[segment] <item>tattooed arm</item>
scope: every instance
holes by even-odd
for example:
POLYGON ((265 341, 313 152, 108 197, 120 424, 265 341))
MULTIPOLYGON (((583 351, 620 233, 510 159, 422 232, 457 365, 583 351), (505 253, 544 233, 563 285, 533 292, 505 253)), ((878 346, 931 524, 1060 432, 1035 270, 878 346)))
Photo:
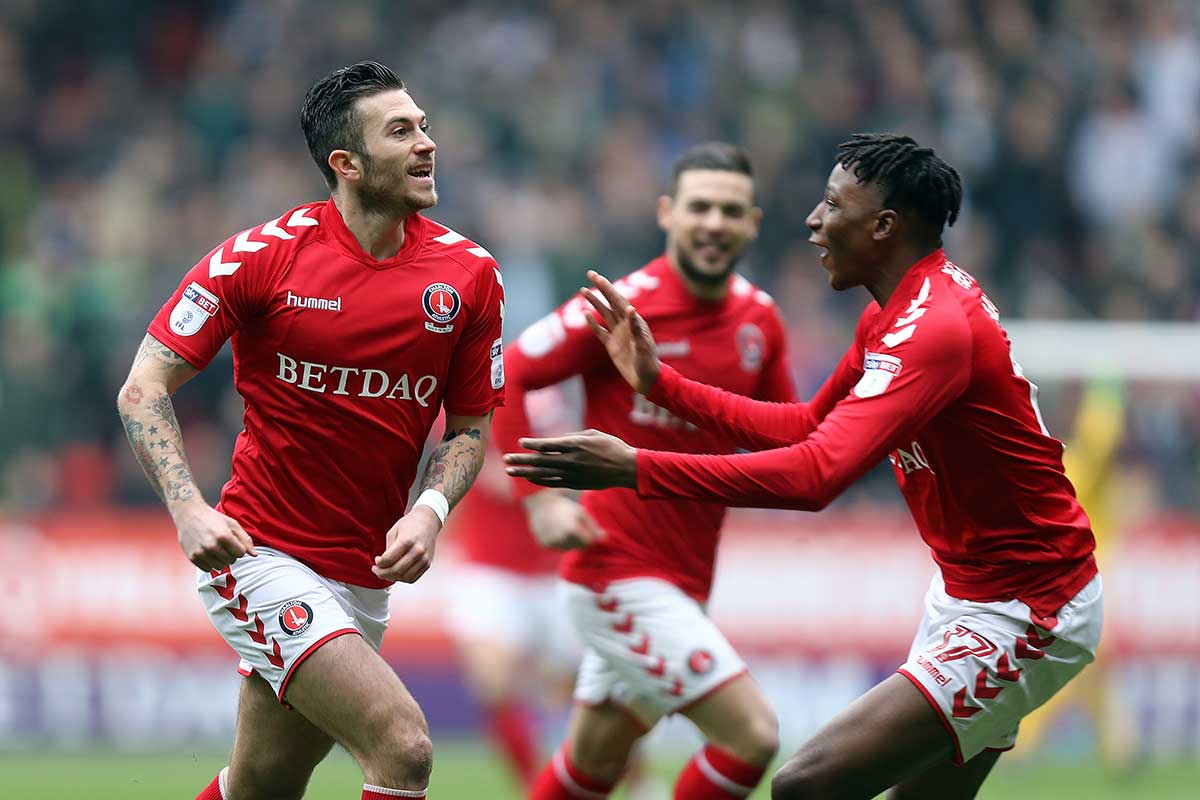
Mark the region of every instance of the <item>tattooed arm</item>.
POLYGON ((485 417, 468 417, 446 414, 446 432, 438 446, 432 451, 420 484, 421 491, 432 489, 440 491, 447 499, 452 509, 465 494, 483 467, 491 422, 491 414, 485 417))
POLYGON ((171 395, 197 372, 183 358, 148 334, 139 347, 129 374, 118 396, 118 410, 131 446, 152 487, 163 501, 175 522, 181 547, 191 562, 201 569, 220 569, 245 553, 254 554, 253 542, 237 522, 216 511, 204 501, 192 475, 184 450, 181 430, 174 411, 171 395))
MULTIPOLYGON (((421 490, 438 490, 445 496, 451 508, 465 495, 483 466, 491 423, 491 413, 486 416, 446 415, 446 433, 430 455, 420 485, 421 490)), ((427 506, 417 505, 396 523, 387 534, 385 551, 375 559, 374 574, 385 580, 413 583, 423 575, 431 565, 437 536, 442 524, 436 513, 427 506)))

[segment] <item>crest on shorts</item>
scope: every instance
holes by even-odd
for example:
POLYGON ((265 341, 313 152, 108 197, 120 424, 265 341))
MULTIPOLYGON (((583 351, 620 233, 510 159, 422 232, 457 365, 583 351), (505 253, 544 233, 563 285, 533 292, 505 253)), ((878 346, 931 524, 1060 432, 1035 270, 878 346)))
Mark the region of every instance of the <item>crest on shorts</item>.
POLYGON ((711 671, 715 664, 715 658, 709 651, 702 649, 697 649, 690 654, 687 662, 689 668, 694 675, 702 675, 711 671))
POLYGON ((447 283, 431 283, 424 291, 422 300, 424 311, 433 322, 425 322, 426 329, 438 333, 446 333, 453 330, 453 325, 448 324, 458 315, 461 308, 461 299, 455 288, 447 283))
POLYGON ((283 605, 278 615, 278 620, 281 630, 289 636, 299 636, 308 630, 313 620, 313 611, 307 603, 299 600, 292 600, 283 605))

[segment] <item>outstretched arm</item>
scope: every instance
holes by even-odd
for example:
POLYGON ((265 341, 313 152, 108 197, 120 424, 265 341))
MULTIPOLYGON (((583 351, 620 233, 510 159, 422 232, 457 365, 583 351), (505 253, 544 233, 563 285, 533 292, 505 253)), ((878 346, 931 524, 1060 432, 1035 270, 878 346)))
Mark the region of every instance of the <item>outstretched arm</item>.
POLYGON ((147 335, 139 347, 128 377, 118 396, 118 410, 131 446, 152 487, 163 501, 175 522, 181 547, 191 562, 201 569, 220 569, 246 553, 255 554, 252 540, 236 521, 216 511, 204 501, 192 475, 184 450, 181 430, 174 411, 171 395, 197 372, 187 361, 151 335, 147 335))
POLYGON ((927 422, 966 388, 971 373, 971 338, 964 319, 952 317, 943 323, 925 320, 925 336, 908 342, 903 351, 905 366, 887 386, 865 379, 842 399, 806 439, 790 447, 738 455, 700 455, 635 449, 615 437, 594 431, 562 437, 522 440, 521 445, 536 452, 505 455, 508 473, 540 485, 587 489, 622 486, 636 489, 641 497, 702 499, 731 506, 772 507, 818 510, 826 505, 900 443, 908 443, 927 422))
POLYGON ((487 416, 446 415, 446 432, 429 457, 420 484, 421 494, 411 510, 397 521, 387 533, 385 551, 376 557, 372 572, 383 580, 414 583, 431 567, 437 537, 449 512, 465 495, 482 468, 486 453, 492 415, 490 411, 487 416))
POLYGON ((596 313, 587 317, 593 332, 602 343, 619 372, 633 388, 653 402, 703 429, 721 433, 748 449, 776 448, 796 443, 811 433, 835 401, 846 393, 853 382, 850 368, 840 366, 811 404, 759 401, 686 378, 660 362, 649 326, 632 305, 600 274, 589 270, 588 277, 595 288, 585 288, 582 292, 596 313))

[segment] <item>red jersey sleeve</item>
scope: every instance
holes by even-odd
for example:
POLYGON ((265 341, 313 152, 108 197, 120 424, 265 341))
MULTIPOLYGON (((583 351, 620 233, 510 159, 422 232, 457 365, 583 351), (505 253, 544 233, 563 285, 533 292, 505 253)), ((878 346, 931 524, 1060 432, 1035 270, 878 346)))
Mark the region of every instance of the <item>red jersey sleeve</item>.
MULTIPOLYGON (((524 331, 504 357, 504 368, 507 374, 508 388, 507 409, 494 421, 493 432, 502 452, 520 451, 519 439, 533 433, 525 401, 528 392, 554 385, 576 375, 590 371, 598 364, 607 363, 607 355, 602 346, 588 328, 580 306, 584 301, 577 296, 524 331)), ((524 480, 514 480, 514 490, 518 497, 525 497, 542 489, 524 480)))
MULTIPOLYGON (((810 402, 763 402, 686 378, 668 366, 663 365, 659 380, 646 396, 650 401, 702 428, 719 432, 731 438, 744 448, 754 450, 785 447, 807 437, 854 384, 862 370, 854 367, 861 362, 862 348, 856 344, 849 348, 832 375, 825 382, 810 402)), ((873 315, 870 307, 860 319, 856 333, 856 341, 873 315)), ((790 376, 785 376, 788 382, 786 396, 773 398, 764 392, 765 400, 785 400, 793 397, 790 376)), ((772 381, 776 386, 783 379, 776 377, 772 381)), ((785 364, 776 368, 786 370, 785 364)))
MULTIPOLYGON (((847 360, 857 351, 863 352, 864 367, 858 380, 803 441, 786 448, 732 456, 695 455, 639 450, 637 457, 638 493, 647 498, 683 497, 709 500, 732 506, 772 507, 820 510, 966 389, 971 373, 971 335, 966 319, 957 308, 941 313, 929 313, 914 336, 883 354, 870 353, 862 345, 862 324, 855 344, 818 395, 828 395, 854 373, 847 360)), ((777 433, 790 424, 798 428, 807 423, 797 411, 791 418, 782 410, 790 407, 761 403, 753 407, 739 403, 740 423, 751 426, 758 410, 759 426, 777 433)))
MULTIPOLYGON (((271 284, 279 266, 283 265, 294 251, 277 233, 288 233, 277 227, 277 220, 240 233, 220 245, 189 270, 176 290, 155 316, 148 328, 148 333, 185 359, 198 370, 206 367, 224 344, 244 323, 258 313, 269 297, 271 284)), ((303 217, 305 208, 293 213, 303 217)))
POLYGON ((468 416, 481 416, 504 403, 505 372, 503 361, 502 328, 504 295, 502 279, 498 268, 490 261, 478 271, 474 284, 473 305, 469 326, 457 344, 451 361, 443 407, 447 413, 468 416))

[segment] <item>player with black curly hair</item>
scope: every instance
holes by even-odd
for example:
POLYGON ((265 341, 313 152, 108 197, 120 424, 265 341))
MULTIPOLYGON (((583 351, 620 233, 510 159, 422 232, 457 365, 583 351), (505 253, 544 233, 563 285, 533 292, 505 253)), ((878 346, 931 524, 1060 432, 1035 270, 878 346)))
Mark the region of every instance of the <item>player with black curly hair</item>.
POLYGON ((874 298, 860 317, 854 342, 811 403, 762 403, 689 380, 659 363, 649 328, 633 307, 598 274, 589 276, 603 296, 584 290, 600 318, 591 325, 626 380, 654 403, 704 429, 727 433, 746 449, 777 448, 736 455, 699 455, 634 449, 615 437, 595 432, 521 442, 535 453, 506 455, 510 473, 547 486, 594 489, 615 486, 634 488, 642 498, 701 498, 730 505, 820 510, 887 455, 916 524, 939 568, 925 597, 924 613, 906 663, 827 724, 780 769, 771 785, 773 798, 869 798, 892 786, 891 797, 973 798, 1001 752, 1012 747, 1021 719, 1056 693, 1094 658, 1102 623, 1103 596, 1090 524, 1063 469, 1063 445, 1046 431, 1037 404, 1037 391, 1013 357, 997 309, 970 275, 947 258, 941 243, 942 229, 958 217, 962 184, 955 169, 907 136, 860 134, 841 145, 824 193, 806 221, 835 290, 864 286, 874 298))

